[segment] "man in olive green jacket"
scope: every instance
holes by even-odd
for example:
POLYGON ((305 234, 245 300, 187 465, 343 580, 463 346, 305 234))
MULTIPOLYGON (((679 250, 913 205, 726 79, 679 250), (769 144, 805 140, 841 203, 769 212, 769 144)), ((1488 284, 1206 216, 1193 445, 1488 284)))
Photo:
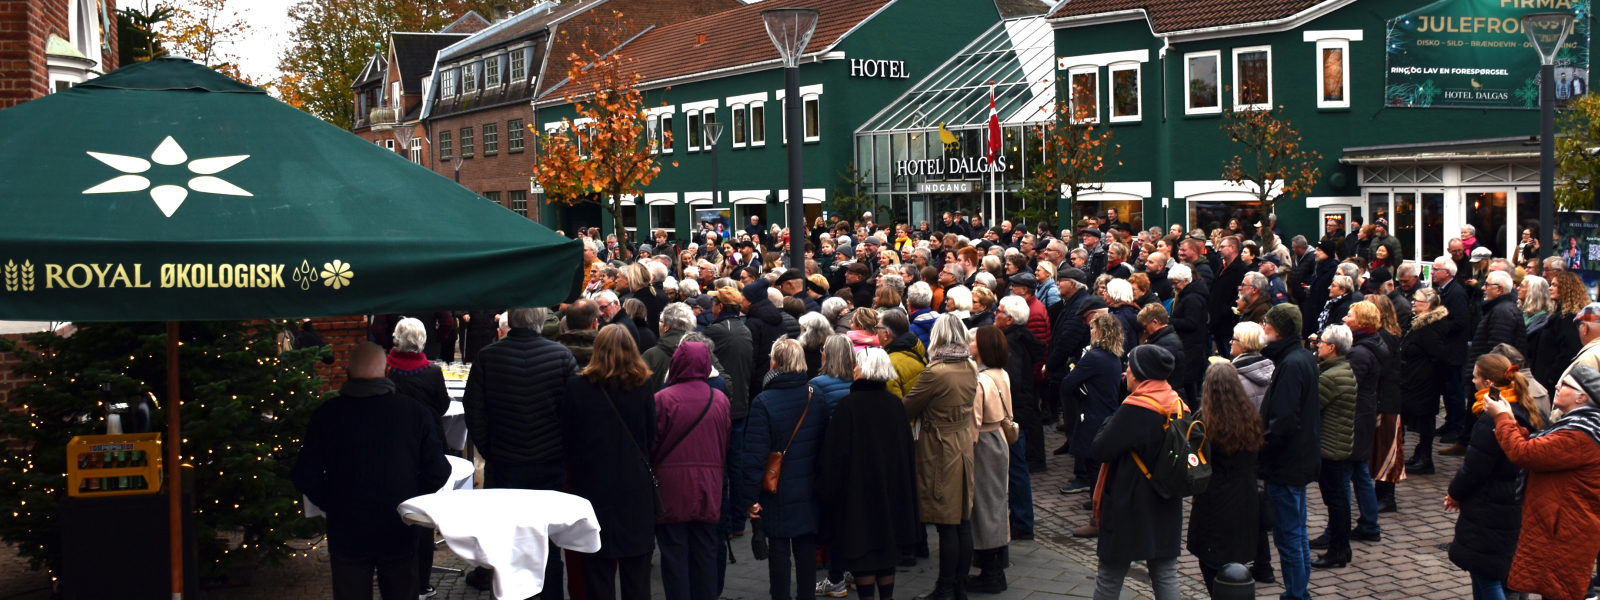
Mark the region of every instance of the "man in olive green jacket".
POLYGON ((893 309, 885 312, 881 315, 877 333, 881 343, 887 353, 896 372, 896 377, 887 383, 887 390, 902 398, 912 389, 927 364, 927 353, 922 343, 910 329, 909 317, 903 310, 893 309))
POLYGON ((1331 325, 1324 329, 1316 342, 1317 355, 1320 361, 1319 393, 1321 410, 1321 463, 1318 483, 1328 514, 1328 526, 1326 535, 1310 542, 1311 548, 1326 548, 1327 552, 1312 561, 1312 568, 1343 568, 1352 560, 1351 541, 1351 484, 1358 462, 1348 460, 1352 453, 1355 435, 1355 416, 1357 404, 1357 381, 1347 357, 1353 341, 1352 332, 1345 325, 1331 325))

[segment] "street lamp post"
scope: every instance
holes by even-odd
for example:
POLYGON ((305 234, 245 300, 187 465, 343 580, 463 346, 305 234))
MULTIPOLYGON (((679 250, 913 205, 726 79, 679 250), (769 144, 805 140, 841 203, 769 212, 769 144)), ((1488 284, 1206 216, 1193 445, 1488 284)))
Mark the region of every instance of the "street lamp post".
POLYGON ((1555 103, 1556 99, 1554 61, 1571 28, 1574 18, 1572 13, 1535 13, 1520 17, 1520 24, 1538 53, 1541 61, 1540 80, 1541 131, 1540 138, 1540 200, 1539 255, 1541 259, 1548 258, 1554 246, 1554 205, 1553 196, 1554 174, 1555 103))
POLYGON ((766 31, 779 52, 785 71, 785 131, 788 159, 788 204, 786 214, 790 235, 790 267, 800 269, 805 269, 805 243, 806 239, 802 177, 802 146, 804 139, 802 108, 803 101, 799 96, 799 60, 814 33, 819 14, 816 9, 794 8, 780 8, 761 11, 766 31))
MULTIPOLYGON (((723 130, 723 124, 715 121, 709 121, 702 124, 704 138, 711 151, 710 157, 711 161, 711 183, 712 205, 715 208, 720 201, 718 186, 718 166, 717 145, 723 130)), ((691 220, 691 227, 694 227, 693 220, 691 220)))
POLYGON ((392 130, 392 135, 396 138, 397 144, 403 156, 410 160, 409 150, 416 126, 414 123, 410 125, 396 125, 392 130))

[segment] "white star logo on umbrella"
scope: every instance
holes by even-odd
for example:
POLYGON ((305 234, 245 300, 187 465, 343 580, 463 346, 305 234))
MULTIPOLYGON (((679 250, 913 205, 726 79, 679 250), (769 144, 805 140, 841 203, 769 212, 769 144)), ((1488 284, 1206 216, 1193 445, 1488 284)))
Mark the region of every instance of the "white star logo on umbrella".
MULTIPOLYGON (((189 190, 215 194, 238 196, 253 196, 249 192, 213 175, 222 171, 246 159, 249 155, 227 156, 189 160, 187 154, 172 137, 168 136, 151 155, 151 160, 158 164, 171 166, 186 163, 188 170, 200 176, 189 179, 187 186, 163 185, 149 189, 152 199, 166 216, 170 217, 186 199, 189 190)), ((151 162, 137 157, 93 152, 87 152, 90 156, 125 174, 111 179, 86 190, 84 194, 115 193, 141 191, 150 188, 151 181, 137 174, 150 170, 151 162)))

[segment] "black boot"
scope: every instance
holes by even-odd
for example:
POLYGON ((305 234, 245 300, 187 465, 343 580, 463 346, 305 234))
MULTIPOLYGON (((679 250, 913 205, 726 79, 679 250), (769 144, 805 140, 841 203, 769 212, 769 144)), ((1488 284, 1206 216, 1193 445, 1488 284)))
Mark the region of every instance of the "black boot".
POLYGON ((1274 569, 1270 563, 1257 562, 1251 568, 1251 573, 1254 580, 1259 583, 1266 584, 1272 584, 1276 583, 1274 569))
POLYGON ((1317 557, 1310 563, 1312 567, 1318 569, 1335 569, 1347 567, 1352 559, 1350 551, 1337 551, 1331 550, 1317 557))
POLYGON ((991 567, 985 567, 977 577, 970 580, 965 587, 966 592, 981 594, 996 594, 1006 591, 1008 587, 1004 569, 991 567))
POLYGON ((1430 457, 1421 461, 1414 466, 1407 466, 1407 473, 1415 475, 1431 475, 1437 473, 1432 460, 1430 457))
POLYGON ((954 600, 968 600, 968 587, 970 584, 968 573, 959 573, 956 579, 954 590, 954 600))
POLYGON ((1393 513, 1398 511, 1397 504, 1395 498, 1395 484, 1388 482, 1375 482, 1375 488, 1378 496, 1379 504, 1379 513, 1393 513))
POLYGON ((919 595, 914 598, 914 600, 955 600, 956 596, 954 583, 950 581, 939 580, 933 590, 927 594, 919 595))

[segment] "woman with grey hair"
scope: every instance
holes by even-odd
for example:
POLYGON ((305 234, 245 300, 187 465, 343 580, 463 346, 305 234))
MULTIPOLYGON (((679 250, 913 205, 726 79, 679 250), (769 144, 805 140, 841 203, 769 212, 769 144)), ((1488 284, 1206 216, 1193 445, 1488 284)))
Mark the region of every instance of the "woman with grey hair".
POLYGON ((823 395, 810 392, 803 348, 800 342, 792 339, 780 339, 772 345, 770 371, 759 395, 752 399, 747 420, 742 456, 741 507, 752 518, 762 518, 769 545, 769 590, 773 600, 810 597, 814 594, 815 546, 820 515, 815 487, 816 463, 830 416, 823 395), (771 452, 783 453, 783 462, 775 492, 764 491, 762 484, 771 452))
MULTIPOLYGON (((393 335, 394 345, 386 357, 388 369, 387 378, 394 383, 396 393, 416 399, 434 416, 437 434, 441 440, 446 440, 442 417, 451 405, 442 369, 427 359, 423 351, 427 336, 424 324, 416 318, 403 318, 397 324, 393 335)), ((418 540, 418 561, 420 589, 431 589, 428 575, 432 567, 434 532, 432 528, 420 529, 418 540)))
POLYGON ((1340 274, 1333 277, 1333 281, 1329 288, 1329 297, 1318 317, 1317 327, 1319 331, 1328 326, 1341 324, 1355 300, 1354 296, 1355 288, 1354 281, 1350 276, 1340 274))
POLYGON ((822 365, 823 357, 823 346, 829 336, 833 334, 833 326, 821 313, 809 312, 802 315, 798 321, 802 331, 798 339, 804 350, 807 377, 816 377, 822 365))
POLYGON ((1534 341, 1538 332, 1542 330, 1556 307, 1551 295, 1549 281, 1542 277, 1535 275, 1526 275, 1517 287, 1517 300, 1523 314, 1527 338, 1534 341))
POLYGON ((971 316, 973 305, 973 294, 966 286, 958 285, 946 290, 944 312, 955 315, 964 321, 971 316))
POLYGON ((974 409, 978 372, 971 359, 969 334, 961 320, 952 315, 942 315, 931 329, 929 361, 913 387, 904 397, 905 414, 918 422, 917 459, 919 514, 922 522, 935 524, 940 538, 938 579, 929 600, 945 600, 963 597, 972 562, 973 542, 971 519, 974 496, 974 447, 976 440, 974 409))
POLYGON ((820 308, 821 315, 832 323, 834 332, 842 335, 847 333, 850 329, 850 323, 845 314, 845 310, 848 306, 842 298, 830 297, 822 301, 820 308))
MULTIPOLYGON (((810 394, 822 396, 830 414, 834 414, 839 401, 851 392, 852 382, 856 379, 857 365, 853 344, 847 336, 834 334, 828 337, 822 348, 821 359, 822 364, 819 373, 809 381, 810 394)), ((844 568, 839 560, 832 560, 829 566, 828 576, 816 587, 816 595, 841 597, 849 593, 844 578, 844 568)), ((830 420, 830 433, 837 425, 830 420)), ((831 548, 830 555, 838 556, 831 548)))
MULTIPOLYGON (((887 389, 886 382, 896 377, 896 371, 885 351, 873 346, 858 352, 849 393, 837 402, 817 463, 817 494, 825 510, 817 539, 828 544, 831 566, 853 573, 861 600, 890 599, 894 596, 895 568, 900 556, 898 548, 915 544, 920 526, 916 521, 917 499, 914 444, 901 399, 887 389)), ((833 590, 848 594, 841 573, 831 573, 825 582, 833 590)))

